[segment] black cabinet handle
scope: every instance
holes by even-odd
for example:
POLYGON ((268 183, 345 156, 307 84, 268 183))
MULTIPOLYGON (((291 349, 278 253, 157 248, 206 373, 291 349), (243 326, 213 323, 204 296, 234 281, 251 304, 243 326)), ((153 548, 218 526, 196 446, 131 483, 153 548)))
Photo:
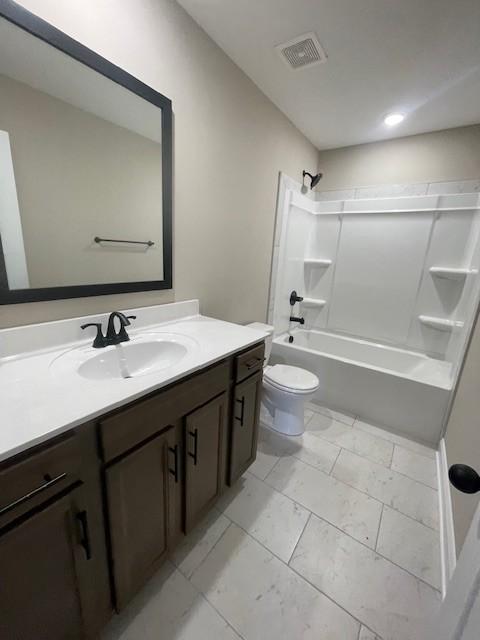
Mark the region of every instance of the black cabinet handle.
POLYGON ((170 447, 168 448, 169 452, 173 453, 174 455, 174 468, 172 469, 169 468, 169 473, 173 475, 174 477, 175 483, 178 483, 179 479, 178 472, 178 447, 177 443, 174 447, 170 447))
POLYGON ((49 475, 45 475, 46 482, 43 484, 24 495, 20 498, 12 502, 0 509, 0 516, 14 508, 20 505, 24 502, 49 488, 67 477, 67 473, 63 473, 52 479, 49 475))
POLYGON ((198 429, 194 429, 194 431, 189 431, 189 435, 193 438, 194 442, 194 449, 193 453, 189 452, 188 453, 189 456, 193 459, 195 467, 197 465, 198 443, 198 429))
POLYGON ((473 494, 480 491, 480 477, 474 469, 466 465, 460 464, 455 464, 450 467, 449 472, 449 477, 450 481, 455 488, 464 493, 473 494))
POLYGON ((89 560, 92 558, 90 538, 87 513, 85 510, 78 513, 76 517, 80 525, 81 531, 81 536, 80 545, 84 548, 86 559, 89 560))
POLYGON ((254 358, 246 363, 245 365, 248 370, 250 370, 258 365, 264 359, 257 357, 254 358))
POLYGON ((241 408, 241 412, 240 417, 236 416, 235 415, 235 420, 239 421, 241 426, 245 425, 244 424, 244 420, 245 400, 245 396, 242 396, 242 399, 236 398, 236 402, 240 403, 241 408))

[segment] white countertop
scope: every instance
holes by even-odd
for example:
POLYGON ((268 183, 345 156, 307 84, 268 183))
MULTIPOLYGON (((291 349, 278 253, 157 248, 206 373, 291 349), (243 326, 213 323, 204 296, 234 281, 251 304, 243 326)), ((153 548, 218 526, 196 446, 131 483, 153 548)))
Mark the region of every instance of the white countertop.
MULTIPOLYGON (((0 399, 1 415, 0 438, 0 461, 5 459, 160 388, 264 339, 267 335, 261 331, 195 314, 156 324, 151 324, 154 307, 150 307, 144 317, 148 323, 138 327, 132 326, 129 330, 130 337, 147 332, 175 332, 193 339, 198 344, 180 362, 170 368, 127 379, 89 380, 72 371, 71 375, 59 376, 49 366, 62 353, 75 347, 91 344, 93 336, 60 344, 52 344, 52 339, 45 349, 8 355, 0 359, 0 399)), ((86 319, 76 319, 49 324, 57 327, 37 326, 53 335, 55 330, 65 337, 68 332, 86 319), (68 327, 67 331, 60 331, 58 327, 68 327)), ((4 329, 0 334, 0 341, 20 342, 19 337, 4 329)), ((158 320, 173 310, 175 304, 159 306, 158 320)), ((42 346, 33 328, 29 328, 28 338, 38 347, 42 346)), ((183 307, 183 312, 193 311, 191 304, 183 307)), ((142 310, 128 310, 135 312, 141 314, 142 310)), ((100 351, 92 349, 92 354, 100 351)))

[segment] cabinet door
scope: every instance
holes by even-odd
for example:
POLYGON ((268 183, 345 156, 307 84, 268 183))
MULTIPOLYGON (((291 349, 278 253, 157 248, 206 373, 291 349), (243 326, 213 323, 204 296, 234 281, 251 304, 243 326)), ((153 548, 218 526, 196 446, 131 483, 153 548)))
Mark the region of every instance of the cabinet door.
MULTIPOLYGON (((96 569, 95 554, 89 529, 88 515, 82 496, 82 488, 77 488, 0 536, 0 638, 20 640, 74 640, 89 637, 89 623, 85 616, 86 608, 83 596, 97 588, 97 577, 90 567, 96 569)), ((108 581, 106 566, 104 578, 108 581)))
POLYGON ((128 454, 105 471, 116 605, 118 611, 122 609, 145 582, 157 569, 165 558, 168 549, 169 527, 169 492, 170 478, 168 457, 169 439, 173 431, 173 427, 128 454))
POLYGON ((262 388, 262 374, 260 373, 248 379, 234 388, 234 400, 232 412, 230 465, 229 472, 229 485, 233 484, 250 465, 255 461, 257 446, 260 404, 262 388))
POLYGON ((224 393, 196 411, 187 416, 185 426, 186 452, 186 482, 185 486, 186 500, 185 529, 189 531, 211 506, 219 495, 223 486, 222 475, 224 471, 223 456, 227 414, 227 394, 224 393))

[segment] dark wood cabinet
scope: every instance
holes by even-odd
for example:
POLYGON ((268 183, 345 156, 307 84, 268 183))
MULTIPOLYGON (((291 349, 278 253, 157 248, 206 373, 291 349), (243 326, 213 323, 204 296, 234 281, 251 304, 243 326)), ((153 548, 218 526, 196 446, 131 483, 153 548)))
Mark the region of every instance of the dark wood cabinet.
POLYGON ((150 394, 0 465, 0 638, 19 640, 80 640, 98 638, 115 605, 118 610, 122 609, 165 560, 169 553, 215 503, 227 484, 232 484, 255 459, 256 452, 264 345, 256 345, 160 390, 150 394))
POLYGON ((188 532, 208 510, 220 494, 223 484, 223 473, 224 467, 222 457, 226 435, 228 411, 228 394, 224 393, 186 417, 185 426, 186 455, 185 492, 186 498, 185 521, 185 531, 188 532))
POLYGON ((229 475, 229 485, 233 484, 255 460, 257 447, 259 420, 259 415, 262 387, 262 373, 260 372, 234 387, 233 398, 231 433, 229 475))
POLYGON ((10 529, 0 537, 0 637, 24 640, 80 639, 93 636, 106 622, 109 612, 108 574, 102 551, 96 545, 98 541, 97 531, 93 531, 89 516, 89 501, 83 486, 78 486, 10 529))
POLYGON ((105 474, 116 605, 118 610, 122 609, 145 581, 153 574, 163 561, 168 550, 169 534, 169 495, 170 491, 169 466, 169 447, 174 426, 171 426, 168 430, 145 443, 106 469, 105 474))

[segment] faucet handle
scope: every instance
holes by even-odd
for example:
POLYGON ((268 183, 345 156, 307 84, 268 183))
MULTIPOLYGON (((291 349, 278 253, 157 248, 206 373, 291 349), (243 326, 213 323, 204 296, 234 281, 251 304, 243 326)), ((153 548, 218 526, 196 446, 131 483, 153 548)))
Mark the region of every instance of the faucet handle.
POLYGON ((295 290, 294 289, 291 293, 290 298, 290 306, 292 306, 293 307, 297 302, 301 302, 305 299, 303 297, 299 296, 295 290))
POLYGON ((82 331, 89 327, 96 327, 97 333, 93 343, 93 348, 102 348, 106 346, 105 338, 102 331, 102 323, 88 323, 81 326, 82 331))

